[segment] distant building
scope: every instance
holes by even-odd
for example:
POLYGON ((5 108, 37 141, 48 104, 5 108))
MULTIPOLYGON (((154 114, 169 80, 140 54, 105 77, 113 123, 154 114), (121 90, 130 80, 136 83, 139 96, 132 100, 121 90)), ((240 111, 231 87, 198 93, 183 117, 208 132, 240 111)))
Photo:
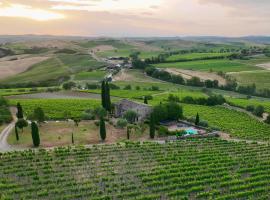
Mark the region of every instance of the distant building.
POLYGON ((128 110, 132 110, 136 112, 138 115, 138 121, 140 122, 146 119, 150 114, 152 110, 152 108, 148 105, 141 103, 139 103, 125 99, 124 99, 119 102, 115 104, 115 117, 119 118, 124 116, 124 115, 128 110))

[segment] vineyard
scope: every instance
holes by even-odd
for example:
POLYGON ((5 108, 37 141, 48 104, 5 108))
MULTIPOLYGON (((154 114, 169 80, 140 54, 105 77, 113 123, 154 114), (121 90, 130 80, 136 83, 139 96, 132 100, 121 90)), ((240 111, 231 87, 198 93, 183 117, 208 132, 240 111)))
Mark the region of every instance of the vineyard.
POLYGON ((185 116, 195 117, 197 112, 199 113, 202 118, 208 122, 210 126, 218 128, 228 133, 232 136, 238 138, 244 139, 248 139, 262 141, 267 140, 265 141, 270 141, 270 126, 264 123, 255 120, 251 117, 244 113, 239 112, 232 110, 230 110, 220 106, 210 107, 206 106, 192 105, 185 104, 183 107, 185 116))
POLYGON ((151 143, 122 143, 111 145, 94 146, 90 148, 82 147, 57 148, 49 151, 43 150, 6 153, 0 155, 0 199, 107 199, 206 199, 217 199, 221 200, 232 199, 269 199, 270 179, 270 145, 264 145, 229 142, 217 139, 195 139, 163 144, 151 143))
POLYGON ((10 104, 15 106, 18 102, 20 102, 24 109, 26 116, 30 114, 34 111, 35 108, 40 107, 44 110, 46 116, 50 119, 60 119, 76 117, 80 117, 85 110, 94 108, 100 106, 100 102, 99 100, 91 99, 18 99, 10 99, 10 104))

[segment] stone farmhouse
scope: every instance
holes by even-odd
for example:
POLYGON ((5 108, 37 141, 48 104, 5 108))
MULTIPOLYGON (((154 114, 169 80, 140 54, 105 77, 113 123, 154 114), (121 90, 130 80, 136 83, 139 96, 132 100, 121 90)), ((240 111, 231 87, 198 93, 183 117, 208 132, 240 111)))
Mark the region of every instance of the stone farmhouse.
POLYGON ((140 122, 141 122, 147 118, 150 114, 152 110, 152 108, 148 105, 141 103, 139 103, 125 99, 124 99, 119 102, 115 104, 115 117, 120 118, 118 117, 123 117, 126 111, 131 110, 135 111, 138 115, 138 117, 137 121, 140 122))

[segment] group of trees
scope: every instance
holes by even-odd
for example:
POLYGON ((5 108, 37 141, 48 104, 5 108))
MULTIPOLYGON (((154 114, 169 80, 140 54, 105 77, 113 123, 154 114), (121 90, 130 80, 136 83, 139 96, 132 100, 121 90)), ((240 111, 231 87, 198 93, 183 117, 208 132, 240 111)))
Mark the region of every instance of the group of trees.
POLYGON ((4 123, 8 123, 12 121, 12 117, 8 106, 8 102, 1 96, 0 97, 0 125, 2 125, 4 123))
POLYGON ((182 99, 181 102, 189 104, 194 104, 210 106, 221 105, 225 103, 226 101, 226 99, 221 95, 212 95, 206 98, 202 97, 198 98, 194 98, 190 96, 187 96, 182 99))
MULTIPOLYGON (((28 125, 28 123, 24 118, 23 108, 19 102, 17 105, 17 111, 16 115, 18 119, 15 125, 15 133, 17 141, 19 140, 19 135, 18 128, 22 130, 23 133, 23 128, 27 127, 28 125)), ((31 132, 33 144, 36 148, 37 147, 40 145, 40 140, 38 124, 37 126, 36 122, 32 121, 31 124, 31 132)), ((39 122, 43 122, 45 118, 45 116, 43 111, 41 108, 37 108, 36 110, 35 108, 34 114, 33 116, 37 117, 37 118, 39 122)))
POLYGON ((176 102, 168 102, 166 103, 161 103, 153 108, 153 113, 152 111, 153 118, 155 122, 155 123, 159 123, 160 121, 169 120, 175 120, 182 119, 183 117, 183 110, 182 106, 178 105, 180 104, 176 102))

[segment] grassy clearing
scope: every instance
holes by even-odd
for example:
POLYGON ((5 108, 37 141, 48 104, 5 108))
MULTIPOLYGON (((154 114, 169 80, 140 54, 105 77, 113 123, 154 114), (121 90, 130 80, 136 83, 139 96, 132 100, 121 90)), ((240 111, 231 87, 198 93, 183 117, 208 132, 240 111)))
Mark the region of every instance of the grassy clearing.
POLYGON ((89 72, 81 72, 75 75, 74 79, 79 81, 86 80, 84 81, 97 82, 103 80, 106 74, 106 72, 104 71, 93 71, 89 72))
POLYGON ((266 145, 227 142, 217 139, 196 139, 163 144, 149 143, 140 144, 136 143, 123 143, 111 145, 94 146, 90 148, 80 147, 68 147, 49 150, 14 152, 2 154, 0 161, 1 166, 0 171, 2 183, 1 194, 8 199, 109 199, 145 199, 149 200, 160 199, 214 199, 218 200, 227 199, 269 199, 270 148, 266 145), (38 185, 38 191, 34 190, 38 185))
MULTIPOLYGON (((39 127, 41 143, 41 147, 45 147, 62 146, 72 145, 72 132, 74 137, 74 145, 95 144, 99 144, 100 142, 99 127, 95 125, 94 121, 82 121, 77 128, 73 122, 59 121, 61 122, 50 122, 43 124, 39 127)), ((31 127, 29 126, 23 130, 25 131, 19 133, 20 140, 16 142, 16 137, 14 129, 7 139, 9 144, 14 145, 21 147, 32 147, 31 127)), ((126 129, 115 129, 112 125, 106 124, 107 134, 107 138, 105 143, 114 143, 126 139, 126 129)), ((143 135, 132 135, 131 139, 137 139, 143 135)))
POLYGON ((10 102, 11 105, 16 105, 19 101, 24 109, 24 111, 26 116, 32 114, 35 108, 40 107, 44 110, 46 116, 50 119, 60 119, 77 117, 81 117, 82 113, 86 110, 88 109, 92 109, 101 105, 101 104, 99 100, 91 99, 11 99, 10 102))
POLYGON ((240 85, 250 85, 254 83, 256 84, 257 89, 269 89, 270 87, 270 71, 264 70, 257 70, 259 71, 247 72, 231 73, 230 76, 231 76, 237 80, 237 83, 238 81, 240 85))
POLYGON ((160 68, 175 68, 192 70, 205 71, 211 71, 211 70, 216 72, 220 71, 227 72, 231 72, 248 71, 257 70, 258 68, 254 66, 252 66, 235 61, 232 61, 224 59, 222 60, 208 60, 194 61, 186 62, 166 63, 156 64, 153 66, 160 68))
POLYGON ((200 60, 198 59, 205 59, 221 57, 225 57, 230 55, 232 53, 190 53, 188 54, 183 54, 173 55, 167 58, 166 60, 169 61, 188 60, 187 61, 189 60, 196 59, 200 60))

